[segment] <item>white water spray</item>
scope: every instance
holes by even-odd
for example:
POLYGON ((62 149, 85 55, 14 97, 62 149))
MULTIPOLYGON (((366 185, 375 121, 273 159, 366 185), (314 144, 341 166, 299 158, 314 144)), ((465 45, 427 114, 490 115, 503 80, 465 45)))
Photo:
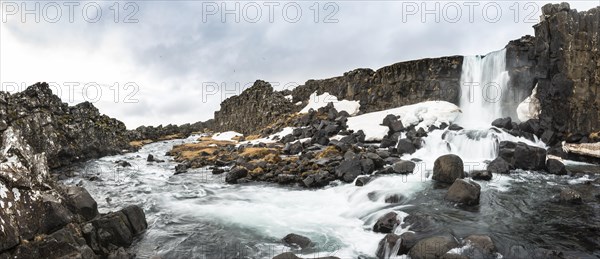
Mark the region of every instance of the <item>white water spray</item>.
POLYGON ((463 61, 462 72, 460 81, 461 87, 460 106, 463 114, 458 118, 457 123, 466 128, 472 129, 489 127, 491 122, 497 118, 510 116, 512 112, 509 107, 504 107, 505 101, 511 92, 508 86, 509 76, 506 70, 506 49, 492 52, 485 56, 465 56, 463 61))

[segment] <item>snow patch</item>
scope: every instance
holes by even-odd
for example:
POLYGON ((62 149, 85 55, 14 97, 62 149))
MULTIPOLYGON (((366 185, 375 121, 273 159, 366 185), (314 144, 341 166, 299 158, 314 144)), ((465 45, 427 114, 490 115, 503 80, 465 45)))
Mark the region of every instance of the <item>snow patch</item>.
POLYGON ((264 138, 255 139, 255 140, 244 141, 238 144, 238 145, 247 144, 251 144, 253 145, 262 143, 267 144, 274 143, 276 142, 285 136, 291 134, 295 128, 293 127, 286 127, 279 132, 264 138))
POLYGON ((537 83, 532 92, 533 93, 517 106, 517 116, 520 121, 523 122, 527 121, 531 119, 538 119, 538 117, 541 112, 541 108, 540 103, 536 96, 537 90, 537 83))
POLYGON ((427 131, 430 125, 439 126, 443 123, 449 124, 454 121, 461 111, 459 107, 451 103, 443 101, 428 101, 419 103, 381 111, 369 113, 353 117, 348 118, 347 124, 349 129, 354 131, 363 130, 366 136, 365 141, 377 141, 382 139, 388 132, 388 127, 380 125, 385 117, 390 114, 400 116, 401 123, 406 127, 416 124, 416 129, 422 128, 427 131))
POLYGON ((217 133, 212 136, 212 139, 220 141, 234 141, 233 138, 236 137, 243 136, 243 134, 233 131, 226 131, 228 132, 217 133))
POLYGON ((360 107, 359 101, 340 100, 335 96, 331 95, 327 92, 325 92, 321 95, 317 95, 317 92, 315 92, 309 96, 308 105, 303 108, 299 113, 308 113, 310 109, 316 110, 322 107, 325 107, 329 102, 333 103, 334 107, 338 112, 345 111, 352 116, 358 114, 360 107))

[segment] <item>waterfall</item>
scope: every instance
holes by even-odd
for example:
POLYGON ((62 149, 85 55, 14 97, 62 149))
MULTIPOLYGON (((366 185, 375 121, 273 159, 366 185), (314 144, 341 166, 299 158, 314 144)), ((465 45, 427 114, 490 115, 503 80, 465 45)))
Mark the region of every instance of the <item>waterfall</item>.
POLYGON ((461 88, 461 92, 459 105, 463 113, 457 118, 457 123, 463 127, 472 129, 490 127, 491 122, 497 118, 511 116, 513 112, 506 101, 511 98, 511 90, 508 86, 509 76, 506 67, 506 48, 499 51, 492 52, 484 56, 465 56, 463 61, 462 72, 460 80, 461 88))

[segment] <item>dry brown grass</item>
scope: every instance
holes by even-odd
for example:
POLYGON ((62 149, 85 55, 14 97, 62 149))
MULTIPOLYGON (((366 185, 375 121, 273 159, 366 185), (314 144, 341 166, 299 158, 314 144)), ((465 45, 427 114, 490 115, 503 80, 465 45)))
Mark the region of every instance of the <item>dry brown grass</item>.
POLYGON ((253 176, 255 176, 263 174, 264 172, 263 168, 259 167, 255 168, 254 170, 250 171, 250 174, 253 176))
POLYGON ((228 145, 233 145, 235 142, 228 141, 224 141, 214 140, 210 138, 201 138, 201 141, 197 143, 188 143, 174 146, 170 153, 174 156, 176 161, 190 161, 195 159, 202 158, 208 160, 215 160, 214 156, 220 147, 224 147, 228 145))
POLYGON ((183 135, 181 134, 171 134, 173 135, 168 135, 159 137, 159 139, 157 140, 161 141, 168 140, 179 139, 183 138, 183 135))
POLYGON ((263 158, 270 154, 277 154, 278 152, 276 149, 272 148, 248 147, 250 148, 245 148, 240 155, 242 157, 249 159, 258 159, 263 158))
POLYGON ((255 135, 250 135, 244 138, 246 140, 244 141, 248 141, 255 140, 261 138, 261 136, 257 134, 253 134, 255 135))
POLYGON ((328 146, 316 156, 318 159, 325 158, 329 158, 342 155, 341 154, 341 152, 334 146, 328 146))
POLYGON ((590 133, 589 138, 590 139, 593 141, 597 141, 600 140, 600 132, 593 132, 595 133, 590 133))
POLYGON ((145 140, 132 141, 128 144, 133 148, 138 149, 147 144, 153 143, 153 141, 149 139, 147 139, 145 140))

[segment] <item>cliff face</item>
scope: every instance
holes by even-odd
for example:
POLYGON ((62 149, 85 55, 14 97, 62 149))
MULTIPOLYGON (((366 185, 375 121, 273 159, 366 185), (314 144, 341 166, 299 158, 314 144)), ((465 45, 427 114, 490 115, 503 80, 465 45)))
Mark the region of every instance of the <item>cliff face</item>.
POLYGON ((582 12, 572 11, 567 3, 551 5, 545 5, 542 9, 542 21, 534 26, 535 32, 535 37, 524 37, 519 40, 513 41, 507 46, 507 58, 511 81, 516 87, 531 90, 537 82, 538 85, 537 97, 541 103, 540 127, 560 137, 573 133, 586 133, 600 131, 600 96, 598 92, 600 84, 600 8, 596 8, 582 12))
POLYGON ((24 91, 12 95, 0 91, 0 134, 8 127, 12 127, 20 131, 35 153, 45 152, 49 167, 55 168, 69 164, 73 162, 117 153, 128 147, 128 141, 126 135, 126 126, 121 122, 102 114, 90 103, 86 102, 73 106, 69 106, 61 101, 57 96, 53 95, 47 83, 37 83, 24 91))
POLYGON ((213 126, 214 130, 219 131, 227 131, 231 130, 246 134, 248 134, 259 131, 283 115, 288 114, 294 109, 294 105, 280 92, 274 91, 271 85, 265 81, 257 80, 253 86, 247 89, 239 95, 224 100, 221 104, 221 109, 215 112, 213 126))
POLYGON ((553 129, 559 132, 594 132, 600 130, 600 96, 598 92, 600 85, 600 8, 596 8, 583 12, 569 9, 568 4, 564 3, 559 5, 547 5, 543 7, 543 21, 534 26, 536 38, 535 51, 537 62, 536 74, 539 78, 538 97, 541 101, 542 111, 540 119, 542 126, 553 129))
POLYGON ((320 94, 324 92, 328 92, 337 97, 343 99, 360 101, 362 112, 372 112, 430 100, 440 100, 457 103, 459 99, 460 90, 459 86, 463 56, 446 57, 402 62, 387 66, 375 71, 368 69, 359 69, 346 73, 342 76, 323 80, 309 80, 302 86, 297 87, 292 91, 294 102, 307 100, 310 94, 316 91, 320 94))
POLYGON ((347 72, 343 76, 320 80, 309 80, 303 85, 297 87, 290 92, 293 97, 292 101, 286 100, 283 93, 274 91, 268 83, 259 80, 251 87, 238 96, 232 97, 222 102, 220 111, 215 113, 214 130, 219 131, 234 130, 245 134, 254 133, 261 130, 281 116, 298 110, 294 103, 307 101, 310 95, 315 91, 320 94, 327 92, 341 99, 361 101, 361 112, 372 112, 430 100, 442 100, 457 103, 459 98, 460 90, 459 84, 463 57, 459 56, 432 59, 426 59, 397 63, 375 71, 368 69, 359 69, 347 72))

